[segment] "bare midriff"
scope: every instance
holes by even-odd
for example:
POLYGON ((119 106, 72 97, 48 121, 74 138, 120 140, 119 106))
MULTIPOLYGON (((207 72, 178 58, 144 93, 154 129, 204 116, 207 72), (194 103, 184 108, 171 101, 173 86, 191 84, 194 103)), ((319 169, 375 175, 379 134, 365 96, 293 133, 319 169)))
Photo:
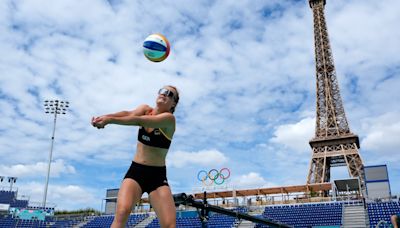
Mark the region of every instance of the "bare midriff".
POLYGON ((165 166, 165 161, 168 150, 169 149, 160 148, 149 146, 146 145, 138 141, 137 145, 137 149, 134 158, 134 162, 145 165, 152 166, 165 166))

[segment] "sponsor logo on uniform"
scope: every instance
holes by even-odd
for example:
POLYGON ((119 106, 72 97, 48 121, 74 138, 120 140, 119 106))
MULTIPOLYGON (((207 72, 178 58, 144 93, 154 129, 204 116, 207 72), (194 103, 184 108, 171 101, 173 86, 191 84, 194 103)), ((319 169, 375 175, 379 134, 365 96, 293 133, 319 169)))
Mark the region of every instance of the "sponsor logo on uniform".
POLYGON ((145 135, 142 135, 142 139, 146 141, 150 141, 150 137, 145 135))

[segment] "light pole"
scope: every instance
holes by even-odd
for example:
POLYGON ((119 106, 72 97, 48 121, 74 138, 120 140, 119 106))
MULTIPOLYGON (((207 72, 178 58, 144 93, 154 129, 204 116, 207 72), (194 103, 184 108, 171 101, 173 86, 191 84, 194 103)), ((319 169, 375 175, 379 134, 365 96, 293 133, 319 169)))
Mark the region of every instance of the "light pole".
POLYGON ((53 130, 51 140, 51 146, 49 154, 49 158, 47 171, 46 182, 44 191, 43 202, 43 208, 45 208, 46 204, 47 192, 49 179, 51 163, 52 159, 52 154, 54 142, 55 135, 56 123, 57 115, 60 114, 66 114, 67 109, 69 106, 69 102, 67 101, 53 100, 45 100, 44 105, 46 114, 54 114, 54 119, 53 130))
MULTIPOLYGON (((3 181, 5 177, 6 176, 0 176, 0 182, 4 182, 3 181)), ((0 190, 3 190, 2 187, 0 190)))
POLYGON ((8 181, 10 184, 10 191, 12 191, 12 187, 15 182, 16 184, 17 177, 8 177, 8 181))

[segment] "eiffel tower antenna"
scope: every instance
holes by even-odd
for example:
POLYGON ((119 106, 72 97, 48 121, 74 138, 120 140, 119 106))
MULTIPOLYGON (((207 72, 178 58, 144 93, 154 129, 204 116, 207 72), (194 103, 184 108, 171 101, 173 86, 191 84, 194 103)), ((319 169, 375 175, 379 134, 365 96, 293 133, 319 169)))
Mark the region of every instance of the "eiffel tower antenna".
POLYGON ((342 166, 347 166, 350 177, 359 177, 362 189, 364 189, 364 176, 363 163, 359 151, 360 146, 358 136, 351 132, 349 126, 345 113, 340 94, 339 87, 336 75, 332 52, 330 45, 324 11, 326 0, 308 0, 313 13, 315 50, 316 72, 316 120, 315 137, 309 141, 312 150, 312 154, 307 181, 308 184, 330 182, 330 173, 331 167, 342 166))

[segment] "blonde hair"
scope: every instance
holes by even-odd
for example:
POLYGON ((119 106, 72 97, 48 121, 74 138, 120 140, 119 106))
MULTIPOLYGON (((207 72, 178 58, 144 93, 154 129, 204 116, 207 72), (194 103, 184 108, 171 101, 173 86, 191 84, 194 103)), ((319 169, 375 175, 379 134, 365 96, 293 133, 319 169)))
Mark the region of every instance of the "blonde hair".
POLYGON ((177 92, 173 94, 175 95, 174 96, 173 98, 175 102, 175 106, 174 106, 170 109, 171 113, 174 113, 175 111, 175 109, 179 101, 179 93, 178 89, 174 86, 170 85, 166 85, 165 87, 169 87, 174 89, 177 92))

